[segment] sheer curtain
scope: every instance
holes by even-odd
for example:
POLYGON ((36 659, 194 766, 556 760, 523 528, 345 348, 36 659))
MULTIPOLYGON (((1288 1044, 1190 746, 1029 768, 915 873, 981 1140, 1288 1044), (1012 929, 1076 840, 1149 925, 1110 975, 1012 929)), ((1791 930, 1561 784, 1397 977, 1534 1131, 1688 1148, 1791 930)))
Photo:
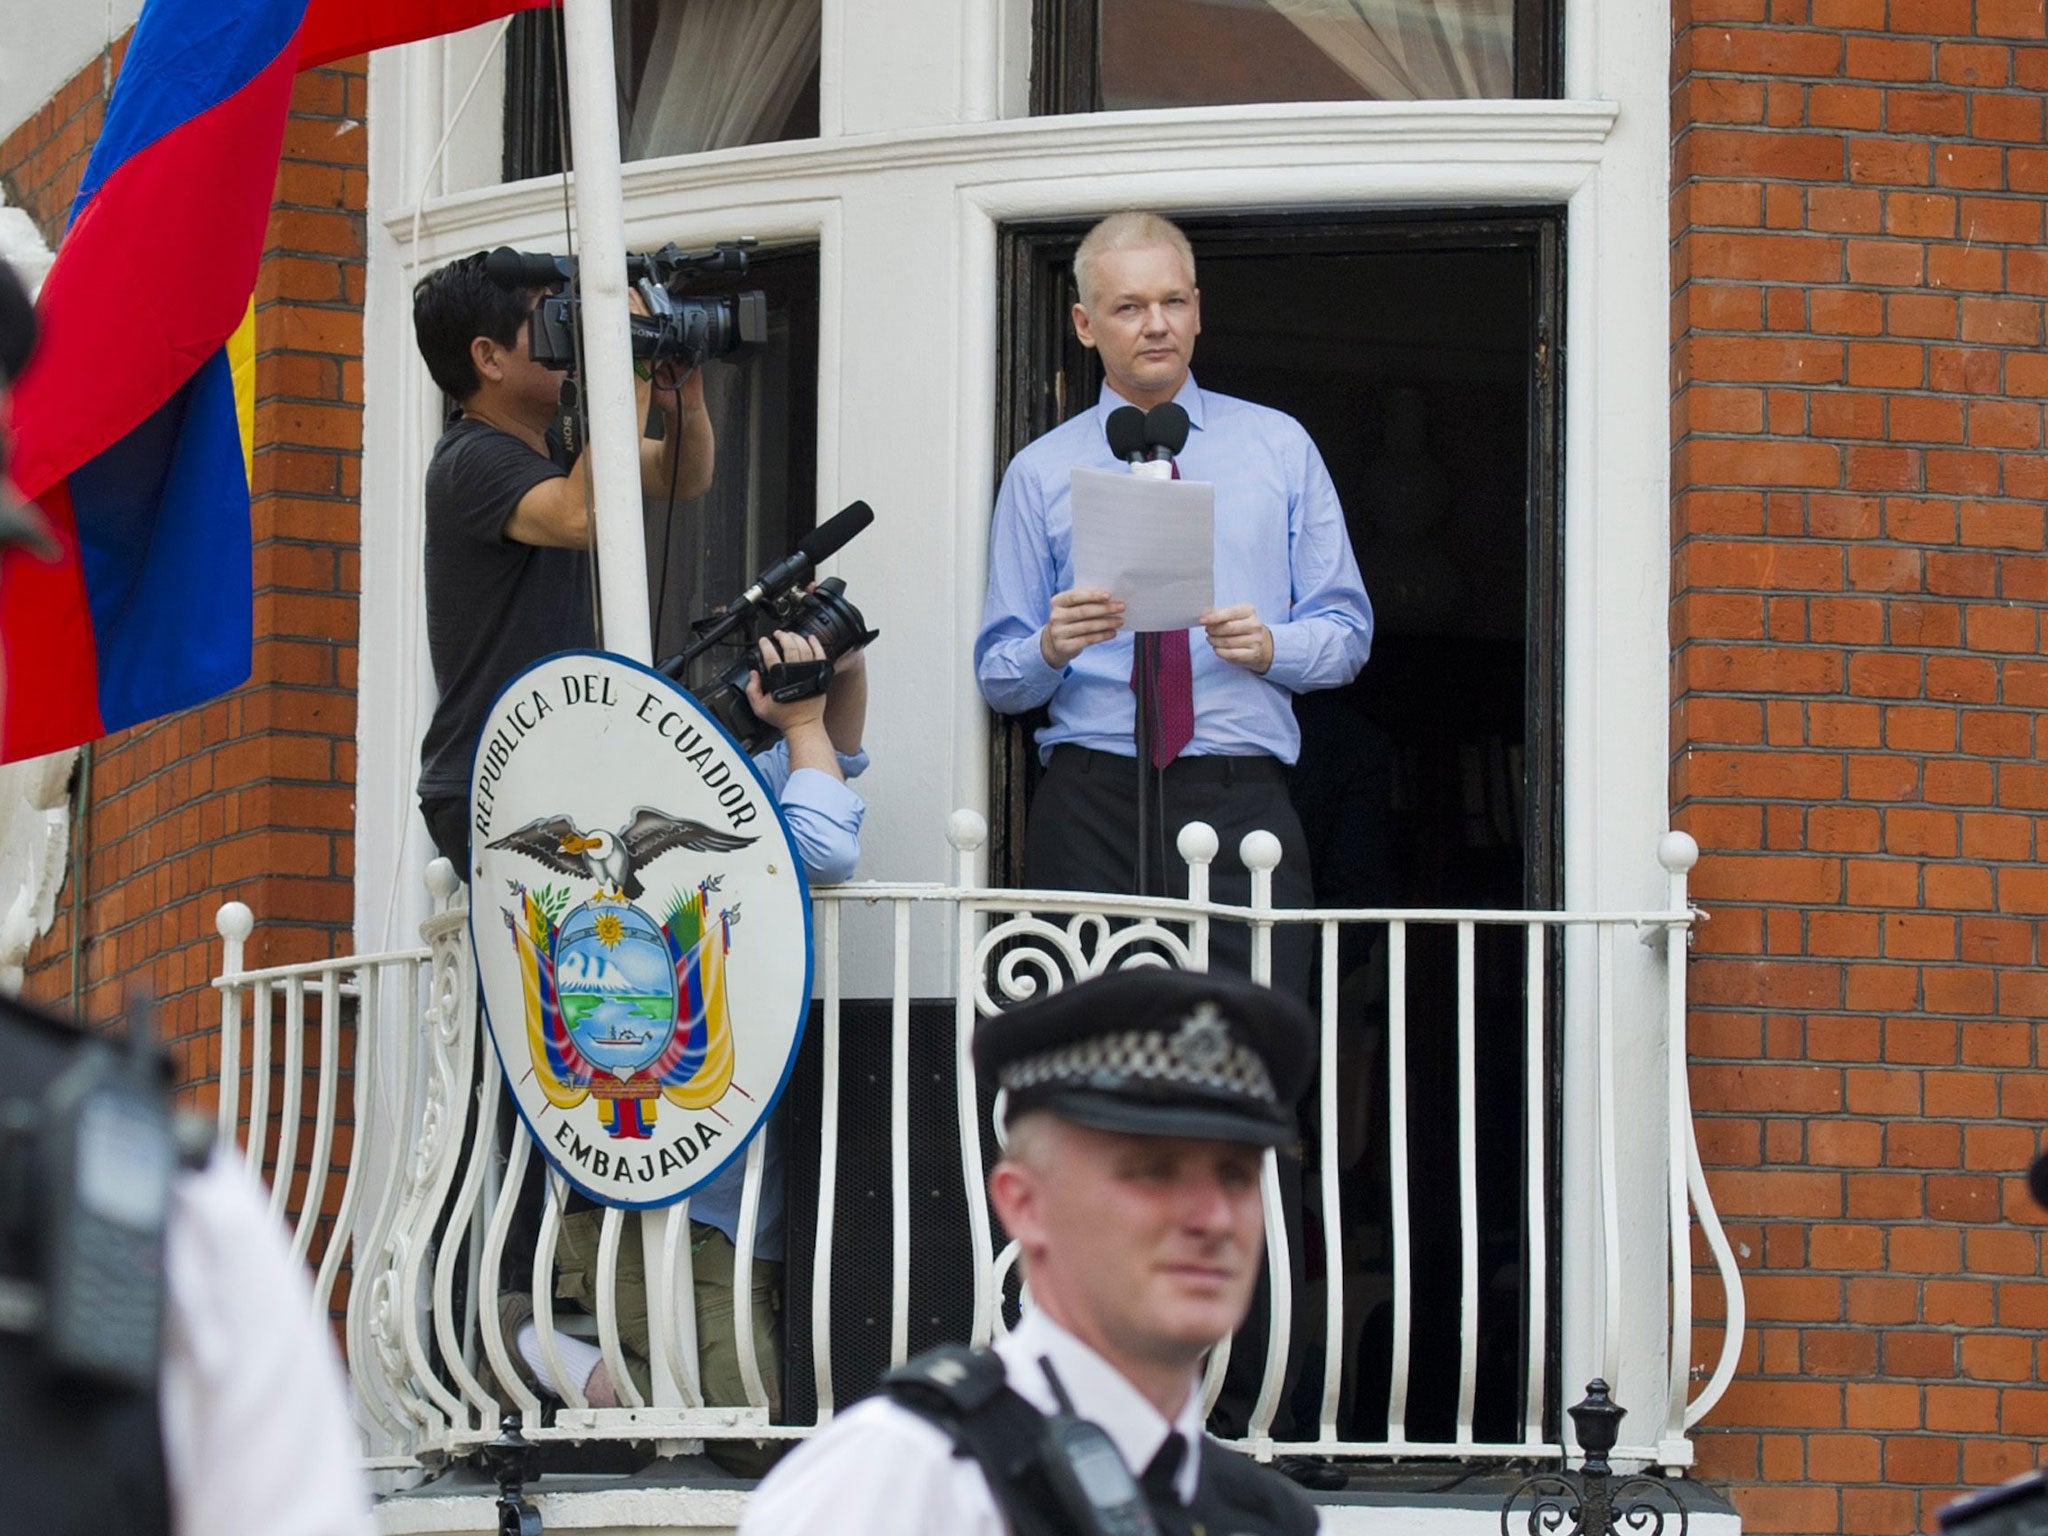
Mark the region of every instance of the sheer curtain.
MULTIPOLYGON (((772 136, 791 113, 818 65, 821 33, 821 0, 660 0, 645 49, 621 47, 621 70, 638 67, 638 90, 625 97, 634 102, 621 144, 625 158, 634 159, 718 149, 759 142, 772 136)), ((616 36, 631 38, 634 13, 648 10, 632 0, 613 0, 616 36)))
POLYGON ((1433 100, 1467 98, 1505 98, 1514 95, 1511 9, 1495 0, 1267 0, 1376 100, 1433 100))

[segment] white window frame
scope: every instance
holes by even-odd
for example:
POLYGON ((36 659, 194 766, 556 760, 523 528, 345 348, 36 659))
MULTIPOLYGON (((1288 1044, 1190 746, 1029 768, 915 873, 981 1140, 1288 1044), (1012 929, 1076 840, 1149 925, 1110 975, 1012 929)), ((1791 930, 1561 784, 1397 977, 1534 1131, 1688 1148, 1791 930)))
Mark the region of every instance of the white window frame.
MULTIPOLYGON (((744 233, 821 248, 818 511, 866 497, 879 518, 834 564, 886 638, 877 651, 865 875, 898 880, 945 877, 945 809, 988 810, 989 723, 967 661, 979 616, 994 462, 999 228, 1009 220, 1079 218, 1129 204, 1176 210, 1565 207, 1564 428, 1564 876, 1568 907, 1611 910, 1659 905, 1665 878, 1652 853, 1668 822, 1668 19, 1661 9, 1605 0, 1567 0, 1564 100, 1301 104, 1027 118, 1029 0, 825 0, 820 139, 638 163, 624 177, 628 245, 704 242, 744 233)), ((489 244, 560 247, 563 191, 555 180, 496 187, 496 124, 462 123, 430 177, 429 163, 489 29, 373 57, 361 674, 357 927, 363 951, 409 943, 425 907, 419 876, 429 852, 411 793, 431 692, 419 608, 420 476, 440 423, 410 337, 408 274, 489 244)), ((1667 1385, 1651 1368, 1665 1324, 1662 1239, 1624 1257, 1625 1356, 1645 1366, 1614 1384, 1638 1434, 1661 1422, 1667 1385)), ((1647 949, 1620 962, 1618 1081, 1663 1083, 1663 1044, 1631 1021, 1658 1017, 1662 963, 1647 949)), ((1623 1230, 1661 1234, 1665 1129, 1648 1094, 1643 1115, 1618 1127, 1620 1165, 1644 1175, 1626 1191, 1623 1230)), ((1588 1377, 1596 1346, 1570 1302, 1598 1283, 1591 1213, 1567 1209, 1563 1235, 1566 1390, 1588 1377)), ((1590 1063, 1568 1047, 1563 1152, 1569 1170, 1590 1156, 1590 1063)), ((1589 955, 1567 954, 1568 1019, 1584 1018, 1591 986, 1589 955)), ((471 113, 496 111, 488 82, 471 113)))

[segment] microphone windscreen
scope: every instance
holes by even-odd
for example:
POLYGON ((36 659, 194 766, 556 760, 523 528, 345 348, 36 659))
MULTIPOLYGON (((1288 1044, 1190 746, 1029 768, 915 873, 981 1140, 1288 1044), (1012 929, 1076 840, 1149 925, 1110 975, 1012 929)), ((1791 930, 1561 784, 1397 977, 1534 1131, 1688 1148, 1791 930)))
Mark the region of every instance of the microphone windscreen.
POLYGON ((2027 1174, 2029 1191, 2037 1205, 2048 1211, 2048 1151, 2036 1157, 2027 1174))
POLYGON ((1135 455, 1141 455, 1146 447, 1145 416, 1136 406, 1124 405, 1111 411, 1105 421, 1105 431, 1111 451, 1118 460, 1127 461, 1135 455))
POLYGON ((1145 415, 1143 423, 1144 441, 1148 446, 1163 448, 1169 456, 1177 455, 1183 448, 1188 438, 1191 426, 1190 418, 1184 408, 1171 400, 1155 407, 1145 415))
POLYGON ((814 567, 834 554, 874 521, 874 512, 865 501, 857 500, 800 540, 798 547, 814 567))

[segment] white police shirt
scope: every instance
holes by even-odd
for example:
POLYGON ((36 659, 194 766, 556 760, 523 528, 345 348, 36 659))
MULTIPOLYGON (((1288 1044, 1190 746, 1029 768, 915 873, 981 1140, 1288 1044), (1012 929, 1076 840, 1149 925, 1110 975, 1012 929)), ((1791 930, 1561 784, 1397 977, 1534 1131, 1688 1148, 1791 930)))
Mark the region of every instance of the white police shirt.
MULTIPOLYGON (((879 1395, 859 1403, 782 1462, 752 1495, 739 1536, 838 1536, 845 1532, 887 1531, 908 1536, 1004 1536, 1006 1527, 978 1463, 954 1455, 953 1442, 943 1431, 913 1412, 879 1395)), ((995 1345, 1013 1389, 1043 1412, 1052 1413, 1057 1404, 1038 1361, 1049 1358, 1077 1413, 1103 1428, 1131 1468, 1144 1469, 1173 1430, 1191 1445, 1200 1445, 1203 1432, 1201 1393, 1197 1389, 1171 1424, 1106 1360, 1035 1308, 1027 1312, 1016 1331, 995 1345)), ((1193 1500, 1201 1459, 1185 1456, 1174 1481, 1184 1503, 1193 1500)))
POLYGON ((360 1465, 362 1450, 330 1334, 315 1315, 310 1278, 238 1157, 222 1151, 202 1170, 174 1180, 165 1251, 168 1312, 159 1397, 174 1533, 180 1536, 370 1536, 375 1531, 360 1465))

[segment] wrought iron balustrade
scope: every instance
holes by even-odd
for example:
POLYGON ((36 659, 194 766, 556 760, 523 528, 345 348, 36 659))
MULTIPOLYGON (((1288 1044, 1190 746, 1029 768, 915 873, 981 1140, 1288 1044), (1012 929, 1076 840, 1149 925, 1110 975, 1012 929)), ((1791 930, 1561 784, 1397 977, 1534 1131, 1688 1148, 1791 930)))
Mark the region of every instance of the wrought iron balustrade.
MULTIPOLYGON (((1684 1466, 1689 1429, 1726 1389, 1743 1333, 1740 1283, 1694 1148, 1683 1048, 1690 838, 1664 838, 1665 905, 1636 911, 1280 910, 1269 905, 1277 842, 1255 833, 1242 851, 1255 876, 1248 908, 1207 900, 1216 836, 1198 823, 1181 832, 1191 891, 1187 901, 985 888, 971 883, 985 825, 963 811, 949 825, 959 871, 952 884, 860 884, 814 889, 815 996, 803 1067, 783 1108, 790 1143, 781 1417, 772 1421, 761 1349, 747 1326, 736 1340, 745 1403, 703 1402, 686 1211, 603 1217, 595 1318, 575 1320, 553 1298, 563 1183, 548 1177, 535 1238, 518 1242, 531 1143, 503 1106, 501 1073, 479 1021, 464 892, 445 862, 429 873, 436 907, 419 950, 245 971, 249 909, 224 906, 220 1124, 265 1176, 328 1305, 347 1274, 345 1345, 372 1464, 424 1468, 492 1441, 506 1407, 521 1411, 530 1438, 650 1440, 672 1449, 707 1440, 801 1438, 866 1391, 881 1369, 944 1337, 989 1338, 1014 1312, 1018 1280, 983 1197, 991 1117, 965 1066, 975 1020, 1042 990, 1118 965, 1205 965, 1216 923, 1250 925, 1254 974, 1268 973, 1275 933, 1301 927, 1312 936, 1322 1053, 1304 1149, 1314 1251, 1296 1256, 1275 1209, 1282 1164, 1267 1158, 1268 1240, 1277 1274, 1306 1257, 1301 1284, 1270 1287, 1270 1338, 1294 1341, 1299 1384, 1290 1397, 1284 1352, 1269 1348, 1245 1443, 1255 1454, 1521 1459, 1554 1453, 1561 1431, 1561 1320, 1577 1319, 1594 1375, 1651 1372, 1668 1390, 1653 1436, 1616 1456, 1684 1466), (627 1368, 615 1282, 622 1243, 636 1244, 653 1281, 646 1391, 627 1368), (1694 1221, 1717 1265, 1727 1309, 1710 1379, 1692 1395, 1694 1221), (516 1372, 497 1297, 526 1290, 560 1401, 544 1403, 516 1372), (591 1408, 554 1356, 554 1328, 581 1320, 619 1387, 619 1407, 591 1408), (1623 1297, 1647 1272, 1663 1307, 1655 1348, 1623 1325, 1623 1297), (1661 1168, 1623 1161, 1618 1128, 1653 1111, 1663 1129, 1661 1168), (1657 1254, 1624 1254, 1624 1207, 1661 1209, 1657 1254), (1617 1083, 1617 1045, 1663 1060, 1663 1081, 1617 1083), (1588 1086, 1577 1132, 1558 1109, 1568 1059, 1588 1086), (1649 981, 1655 1006, 1618 1011, 1619 970, 1649 981), (1565 1245, 1566 1212, 1585 1213, 1589 1241, 1565 1245)), ((758 1136, 748 1155, 733 1293, 749 1294, 764 1153, 758 1136)), ((1228 1348, 1212 1359, 1207 1390, 1219 1390, 1228 1348)))

